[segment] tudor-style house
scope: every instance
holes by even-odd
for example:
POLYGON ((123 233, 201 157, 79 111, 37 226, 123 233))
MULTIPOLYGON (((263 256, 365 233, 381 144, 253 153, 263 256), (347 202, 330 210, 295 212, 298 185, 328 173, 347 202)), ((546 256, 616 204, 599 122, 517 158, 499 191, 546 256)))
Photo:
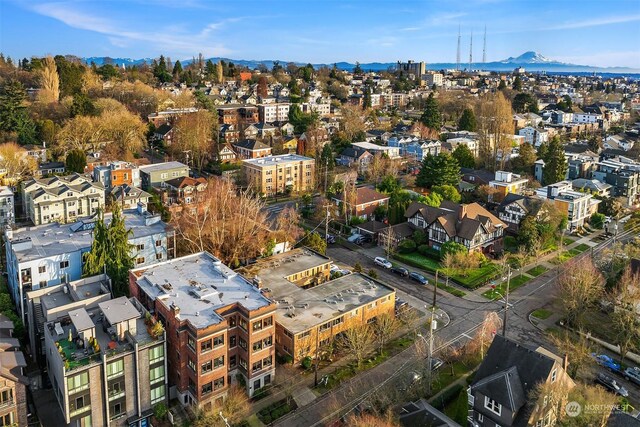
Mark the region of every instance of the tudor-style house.
POLYGON ((545 383, 550 385, 554 383, 568 391, 575 385, 566 372, 568 361, 566 357, 563 359, 542 347, 530 348, 500 335, 496 335, 468 390, 469 413, 468 418, 469 426, 477 427, 514 426, 554 426, 556 421, 555 417, 556 409, 550 403, 548 397, 541 395, 537 398, 531 398, 538 384, 545 383))
POLYGON ((502 252, 504 235, 507 225, 480 205, 475 203, 465 205, 444 201, 439 208, 429 206, 422 203, 414 202, 406 209, 405 216, 411 224, 426 231, 428 235, 428 246, 438 250, 445 242, 452 241, 462 244, 470 251, 479 251, 486 254, 502 252))
POLYGON ((543 203, 542 199, 516 194, 508 194, 497 208, 498 218, 508 225, 507 232, 517 233, 521 223, 528 215, 537 215, 543 203))

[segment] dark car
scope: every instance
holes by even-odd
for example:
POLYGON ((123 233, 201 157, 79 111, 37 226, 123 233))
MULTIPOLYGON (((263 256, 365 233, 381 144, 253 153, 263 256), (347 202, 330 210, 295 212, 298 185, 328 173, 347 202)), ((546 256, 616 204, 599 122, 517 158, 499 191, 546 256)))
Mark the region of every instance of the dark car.
POLYGON ((407 277, 409 275, 409 271, 405 268, 401 267, 394 267, 390 269, 390 272, 397 274, 403 277, 407 277))
POLYGON ((428 284, 428 280, 422 275, 416 272, 411 272, 409 275, 410 279, 415 281, 423 285, 424 285, 428 284))
POLYGON ((603 386, 609 391, 619 395, 623 397, 628 397, 628 392, 625 388, 618 384, 616 380, 610 376, 603 373, 599 373, 594 381, 599 384, 603 386))
POLYGON ((326 239, 327 243, 332 244, 334 244, 336 242, 336 238, 335 236, 331 234, 327 234, 326 239))

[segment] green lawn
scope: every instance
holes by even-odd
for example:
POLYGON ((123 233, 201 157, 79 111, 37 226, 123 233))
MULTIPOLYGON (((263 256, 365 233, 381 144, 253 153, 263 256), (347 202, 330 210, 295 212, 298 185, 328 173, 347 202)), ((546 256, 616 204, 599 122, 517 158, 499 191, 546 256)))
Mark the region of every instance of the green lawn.
POLYGON ((518 246, 515 237, 511 236, 508 236, 504 237, 504 247, 505 251, 511 252, 515 252, 518 250, 518 246))
POLYGON ((534 267, 526 272, 528 274, 534 277, 537 277, 547 271, 549 270, 544 266, 540 265, 539 265, 535 267, 534 267))
POLYGON ((450 277, 463 286, 470 289, 475 289, 487 283, 496 277, 499 271, 499 267, 495 264, 488 262, 488 263, 478 268, 469 270, 466 275, 452 274, 450 277))
MULTIPOLYGON (((500 295, 504 296, 506 294, 507 282, 503 282, 494 289, 490 289, 486 291, 482 294, 485 298, 493 300, 502 298, 500 295)), ((532 278, 526 275, 519 275, 513 277, 510 281, 509 286, 510 292, 512 292, 526 283, 532 278)))
POLYGON ((424 256, 417 252, 407 254, 395 254, 394 258, 408 265, 426 270, 433 273, 437 270, 441 268, 440 262, 424 256))
POLYGON ((563 246, 567 246, 575 242, 577 240, 575 239, 569 238, 567 237, 562 238, 563 246))
POLYGON ((546 319, 552 315, 553 313, 552 311, 545 309, 538 309, 532 312, 532 316, 542 320, 546 319))
POLYGON ((451 384, 459 378, 471 370, 464 363, 457 361, 453 363, 453 376, 451 372, 451 367, 448 365, 443 365, 438 371, 438 373, 433 383, 432 392, 433 396, 451 384))
POLYGON ((576 249, 572 249, 567 251, 563 251, 559 256, 555 256, 548 261, 555 265, 559 265, 569 260, 582 252, 576 249))

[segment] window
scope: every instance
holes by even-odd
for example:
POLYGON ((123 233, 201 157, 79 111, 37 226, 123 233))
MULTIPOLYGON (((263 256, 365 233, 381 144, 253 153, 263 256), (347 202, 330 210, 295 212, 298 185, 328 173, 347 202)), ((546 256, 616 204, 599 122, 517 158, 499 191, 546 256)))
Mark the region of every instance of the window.
POLYGON ((200 347, 201 345, 201 353, 204 353, 208 351, 212 350, 212 340, 210 339, 202 342, 201 341, 200 347))
POLYGON ((138 257, 136 261, 137 264, 143 264, 145 262, 145 258, 143 257, 138 257))
POLYGON ((136 247, 137 250, 139 251, 144 250, 144 244, 137 244, 136 247))
POLYGON ((150 384, 154 384, 160 382, 164 382, 165 376, 165 372, 164 365, 161 365, 157 367, 150 370, 150 384))
POLYGON ((234 335, 229 337, 229 347, 231 348, 236 347, 237 343, 236 342, 236 336, 234 335))
POLYGON ((252 366, 252 371, 255 372, 260 371, 262 368, 262 361, 257 361, 259 362, 255 362, 252 366))
POLYGON ((108 389, 108 397, 109 401, 115 400, 125 396, 125 391, 124 380, 120 380, 122 381, 113 382, 109 384, 108 389))
POLYGON ((107 378, 114 378, 120 376, 124 374, 124 359, 120 359, 113 362, 107 364, 107 378))
POLYGON ((166 173, 161 173, 161 179, 165 179, 168 178, 168 174, 166 173))
POLYGON ((47 286, 47 281, 45 280, 43 280, 39 282, 39 286, 42 288, 47 286))
POLYGON ((195 352, 195 339, 191 336, 189 335, 188 337, 187 344, 189 348, 195 352))
POLYGON ((557 378, 557 369, 554 369, 552 372, 551 378, 551 382, 555 382, 555 381, 557 378))
POLYGON ((204 374, 208 373, 208 372, 212 371, 212 361, 210 360, 201 365, 201 373, 204 374))
POLYGON ((239 346, 245 350, 247 350, 247 344, 246 340, 245 340, 241 337, 239 337, 239 346))
POLYGON ((220 335, 222 336, 214 337, 213 340, 213 345, 214 347, 218 347, 224 345, 224 335, 220 335))
POLYGON ((213 390, 213 386, 212 382, 210 382, 205 384, 204 384, 201 389, 201 395, 206 395, 212 392, 213 390))
POLYGON ((483 414, 478 414, 478 420, 479 422, 483 422, 484 420, 483 414))
POLYGON ((320 326, 319 331, 320 329, 320 332, 324 331, 330 328, 331 326, 331 322, 328 322, 320 326))
POLYGON ((60 266, 61 270, 63 268, 68 268, 69 266, 69 261, 67 260, 60 262, 60 266))
POLYGON ((150 364, 151 363, 158 362, 164 358, 164 345, 154 347, 150 348, 149 353, 150 364))
POLYGON ((41 266, 38 268, 38 272, 41 274, 46 273, 46 266, 41 266))
POLYGON ((263 319, 263 326, 264 328, 269 327, 273 325, 273 319, 272 317, 268 317, 268 318, 263 319))
POLYGON ((157 253, 156 255, 156 259, 159 260, 161 260, 163 258, 163 254, 161 253, 157 253))
POLYGON ((271 335, 263 340, 263 347, 266 348, 272 346, 273 340, 271 335))
POLYGON ((248 324, 247 320, 242 317, 239 317, 239 325, 243 330, 247 331, 248 325, 248 324))
POLYGON ((162 386, 155 388, 151 389, 151 403, 154 404, 164 400, 165 394, 165 387, 163 384, 162 386))
POLYGON ((224 377, 222 377, 217 379, 213 381, 214 390, 217 390, 223 387, 224 387, 224 377))
POLYGON ((189 357, 187 363, 189 368, 194 372, 196 371, 195 362, 190 358, 189 357))
POLYGON ((297 336, 297 339, 302 339, 309 336, 310 335, 310 331, 307 331, 302 333, 297 336))
POLYGON ((487 396, 485 396, 485 402, 484 404, 485 408, 500 416, 501 414, 501 405, 487 396))
POLYGON ((214 369, 224 366, 224 356, 222 356, 215 358, 213 361, 214 369))
POLYGON ((239 361, 239 365, 246 370, 247 368, 247 362, 244 358, 240 357, 239 361))
POLYGON ((232 355, 234 356, 230 356, 229 361, 229 366, 230 368, 234 368, 236 366, 237 362, 237 360, 236 355, 232 355))
POLYGON ((71 377, 67 378, 68 393, 71 394, 78 392, 82 390, 89 389, 89 379, 88 374, 89 373, 85 372, 78 375, 71 377))
POLYGON ((68 415, 72 416, 85 411, 90 408, 90 402, 85 399, 89 396, 80 396, 70 400, 70 406, 69 410, 70 414, 68 415))
POLYGON ((230 316, 228 319, 228 323, 230 328, 236 326, 236 317, 234 316, 230 316))
POLYGON ((254 342, 252 348, 253 346, 253 352, 258 352, 256 351, 262 350, 263 346, 263 344, 261 340, 254 342))
POLYGON ((162 245, 162 241, 160 240, 156 240, 155 242, 155 246, 157 247, 161 247, 162 245))
POLYGON ((268 356, 267 358, 263 359, 262 364, 263 362, 263 367, 267 368, 268 367, 272 366, 272 356, 268 356))

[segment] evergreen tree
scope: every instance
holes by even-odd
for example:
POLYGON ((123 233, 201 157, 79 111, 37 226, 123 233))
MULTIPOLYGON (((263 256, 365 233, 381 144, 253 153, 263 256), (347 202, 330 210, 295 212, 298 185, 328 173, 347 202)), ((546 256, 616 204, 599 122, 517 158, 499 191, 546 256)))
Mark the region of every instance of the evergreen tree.
POLYGON ((362 74, 363 72, 359 62, 356 61, 355 66, 353 71, 354 75, 362 74))
POLYGON ((66 156, 65 163, 66 170, 70 172, 83 173, 85 168, 87 164, 86 159, 86 154, 81 150, 75 149, 68 152, 66 156))
POLYGON ((0 92, 0 129, 9 132, 17 131, 27 115, 27 110, 24 104, 26 97, 26 92, 22 84, 17 80, 10 79, 4 84, 0 92))
POLYGON ((549 185, 564 180, 568 169, 568 165, 564 154, 564 150, 559 138, 554 137, 549 143, 545 153, 545 157, 541 158, 546 162, 543 171, 543 185, 549 185))
POLYGON ((460 167, 469 168, 475 168, 475 159, 473 154, 466 144, 458 144, 454 150, 452 155, 457 161, 460 167))
POLYGON ((98 115, 98 111, 93 102, 88 96, 83 93, 79 93, 73 96, 73 100, 70 111, 71 117, 82 116, 94 116, 98 115))
POLYGON ((363 105, 363 109, 371 108, 371 90, 368 86, 365 90, 364 95, 363 105))
POLYGON ((421 168, 416 178, 416 186, 430 188, 434 186, 445 185, 457 186, 460 181, 460 167, 457 160, 450 154, 446 152, 442 152, 436 156, 428 154, 422 162, 421 168))
POLYGON ((463 112, 458 124, 458 130, 465 130, 471 132, 475 132, 477 128, 477 124, 474 112, 470 109, 466 108, 463 112))
MULTIPOLYGON (((174 79, 179 79, 183 71, 183 68, 180 61, 178 60, 177 60, 174 65, 172 72, 174 79)), ((209 60, 207 64, 209 64, 210 61, 209 60)))
POLYGON ((520 93, 515 96, 513 101, 512 106, 515 111, 519 113, 528 113, 526 112, 538 113, 538 103, 536 98, 532 95, 528 93, 520 93))
POLYGON ((498 86, 498 90, 502 90, 506 89, 506 84, 505 80, 500 80, 500 82, 498 86))
POLYGON ((153 71, 154 76, 159 82, 164 83, 168 82, 172 80, 172 75, 168 72, 167 67, 166 61, 163 55, 161 55, 158 61, 154 64, 153 71))
POLYGON ((108 226, 105 224, 103 212, 99 211, 96 220, 92 245, 84 266, 84 274, 88 276, 106 272, 112 280, 112 292, 114 297, 128 295, 128 271, 134 267, 134 258, 131 254, 134 247, 129 241, 132 231, 126 229, 125 220, 119 205, 114 203, 113 207, 111 221, 108 226))
POLYGON ((534 164, 538 157, 536 152, 533 146, 529 143, 525 143, 520 146, 519 155, 512 160, 512 167, 515 172, 528 173, 528 174, 532 173, 533 168, 534 164))
POLYGON ((439 132, 442 125, 442 118, 439 109, 438 103, 433 94, 434 93, 430 93, 426 101, 425 105, 425 109, 420 119, 421 122, 427 127, 431 129, 435 130, 439 132))
POLYGON ((513 86, 513 90, 518 91, 518 92, 522 90, 522 81, 519 75, 514 79, 513 86))
POLYGON ((216 73, 216 68, 212 61, 210 59, 206 61, 205 70, 205 74, 207 78, 208 79, 212 79, 215 77, 216 73))

